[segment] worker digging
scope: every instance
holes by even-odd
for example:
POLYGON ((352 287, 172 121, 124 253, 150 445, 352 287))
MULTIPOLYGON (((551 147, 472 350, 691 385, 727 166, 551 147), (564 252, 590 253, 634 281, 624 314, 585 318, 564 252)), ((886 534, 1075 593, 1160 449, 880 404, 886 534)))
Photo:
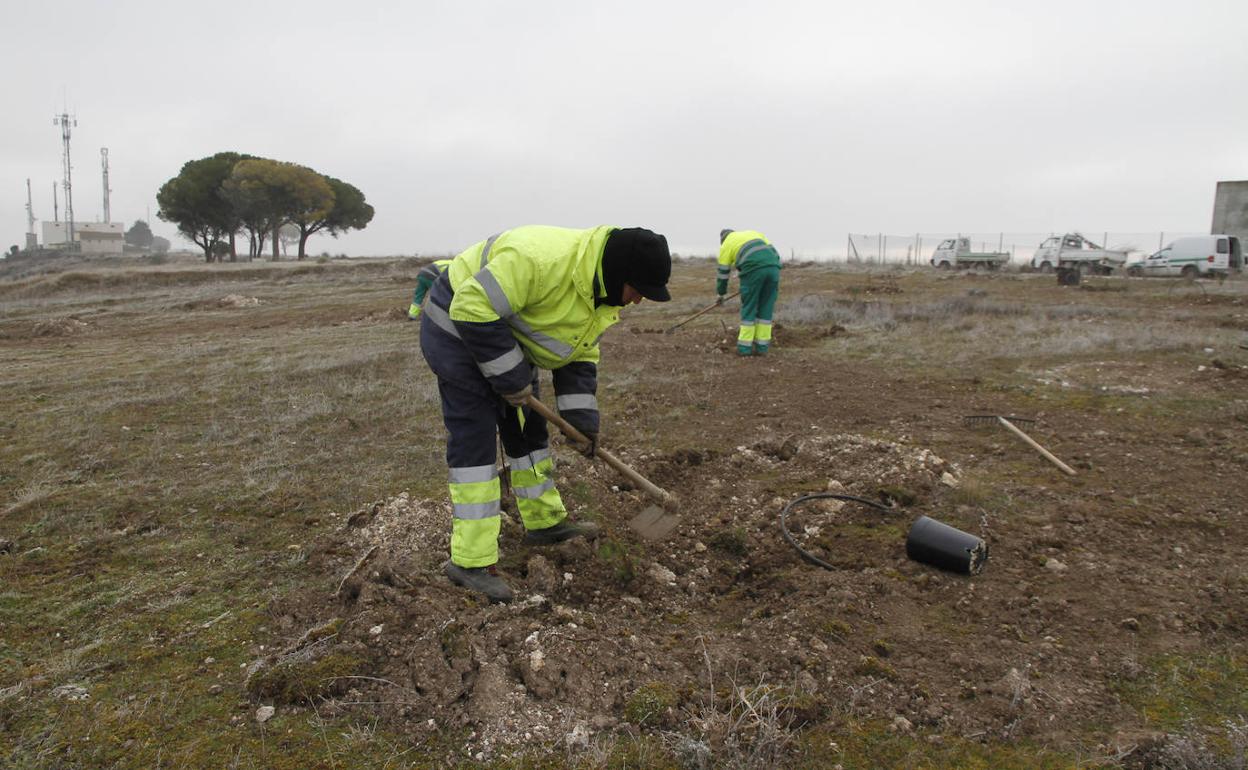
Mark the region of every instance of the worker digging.
POLYGON ((736 231, 725 229, 720 232, 721 245, 718 257, 716 288, 719 303, 724 302, 733 267, 738 271, 741 295, 740 322, 736 350, 740 356, 766 355, 772 342, 772 320, 779 289, 781 262, 777 251, 767 238, 757 230, 736 231))
POLYGON ((648 300, 667 302, 671 260, 665 237, 645 229, 604 226, 581 230, 544 226, 523 226, 500 233, 461 252, 432 285, 421 326, 421 351, 437 379, 448 437, 446 452, 453 520, 450 553, 444 572, 453 582, 497 602, 511 601, 514 592, 496 571, 502 493, 496 459, 496 435, 501 437, 527 545, 548 545, 598 534, 596 525, 571 521, 553 479, 554 459, 548 444, 547 420, 528 405, 539 394, 538 370, 551 370, 558 414, 588 440, 582 451, 593 457, 601 424, 596 394, 600 337, 619 320, 622 307, 648 300))

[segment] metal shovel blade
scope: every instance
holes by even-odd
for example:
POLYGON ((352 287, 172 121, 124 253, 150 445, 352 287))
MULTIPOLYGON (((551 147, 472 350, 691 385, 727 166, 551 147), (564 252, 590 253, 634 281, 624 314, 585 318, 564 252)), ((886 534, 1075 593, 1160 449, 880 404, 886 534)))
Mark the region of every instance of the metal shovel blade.
POLYGON ((645 538, 650 539, 662 539, 668 536, 680 522, 680 516, 669 513, 657 505, 651 505, 630 520, 629 524, 631 528, 645 538))

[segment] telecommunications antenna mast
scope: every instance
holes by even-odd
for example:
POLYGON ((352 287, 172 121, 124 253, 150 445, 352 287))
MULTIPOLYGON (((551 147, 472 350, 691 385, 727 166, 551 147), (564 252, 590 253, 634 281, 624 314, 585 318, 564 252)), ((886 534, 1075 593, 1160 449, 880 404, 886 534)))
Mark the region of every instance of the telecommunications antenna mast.
POLYGON ((33 213, 33 206, 31 188, 31 181, 29 178, 26 180, 27 184, 28 198, 26 206, 28 229, 28 235, 32 235, 36 232, 34 228, 36 219, 33 213))
POLYGON ((111 190, 109 184, 109 171, 108 152, 108 148, 100 148, 103 182, 103 220, 106 224, 111 222, 110 205, 110 196, 111 190))
POLYGON ((65 209, 67 228, 66 234, 67 242, 72 245, 74 241, 74 219, 72 203, 72 168, 70 151, 71 127, 76 127, 77 121, 65 112, 53 118, 53 124, 61 126, 63 145, 63 185, 65 196, 65 209))

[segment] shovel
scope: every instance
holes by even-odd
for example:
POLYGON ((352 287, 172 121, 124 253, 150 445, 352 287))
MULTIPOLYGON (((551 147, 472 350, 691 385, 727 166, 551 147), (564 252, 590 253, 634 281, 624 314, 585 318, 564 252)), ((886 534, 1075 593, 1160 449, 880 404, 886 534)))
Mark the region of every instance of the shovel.
MULTIPOLYGON (((611 453, 601 447, 595 447, 595 455, 639 487, 658 504, 649 506, 630 520, 630 527, 647 539, 661 539, 671 533, 679 523, 679 516, 670 511, 674 509, 676 501, 672 495, 651 482, 611 453)), ((559 428, 568 438, 585 444, 589 444, 589 439, 534 396, 528 395, 525 404, 559 428)))
MULTIPOLYGON (((717 300, 717 302, 697 312, 665 330, 665 334, 670 334, 683 325, 722 305, 724 303, 717 300)), ((737 291, 729 295, 725 296, 724 301, 731 299, 739 295, 741 291, 737 291)))

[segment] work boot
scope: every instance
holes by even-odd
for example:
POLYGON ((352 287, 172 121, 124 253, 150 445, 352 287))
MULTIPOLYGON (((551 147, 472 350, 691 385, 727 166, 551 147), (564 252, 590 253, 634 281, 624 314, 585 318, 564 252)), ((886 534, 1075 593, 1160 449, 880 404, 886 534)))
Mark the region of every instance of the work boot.
POLYGON ((752 347, 748 347, 739 345, 737 347, 737 354, 740 356, 750 356, 754 354, 754 350, 752 347))
POLYGON ((600 529, 598 525, 590 522, 573 522, 565 519, 559 523, 547 528, 526 531, 523 542, 528 545, 547 545, 556 544, 577 537, 592 539, 598 536, 600 529))
POLYGON ((512 591, 503 579, 498 575, 494 566, 471 568, 462 567, 449 561, 445 565, 444 573, 454 583, 470 590, 484 594, 492 603, 506 603, 511 601, 514 595, 512 591))

